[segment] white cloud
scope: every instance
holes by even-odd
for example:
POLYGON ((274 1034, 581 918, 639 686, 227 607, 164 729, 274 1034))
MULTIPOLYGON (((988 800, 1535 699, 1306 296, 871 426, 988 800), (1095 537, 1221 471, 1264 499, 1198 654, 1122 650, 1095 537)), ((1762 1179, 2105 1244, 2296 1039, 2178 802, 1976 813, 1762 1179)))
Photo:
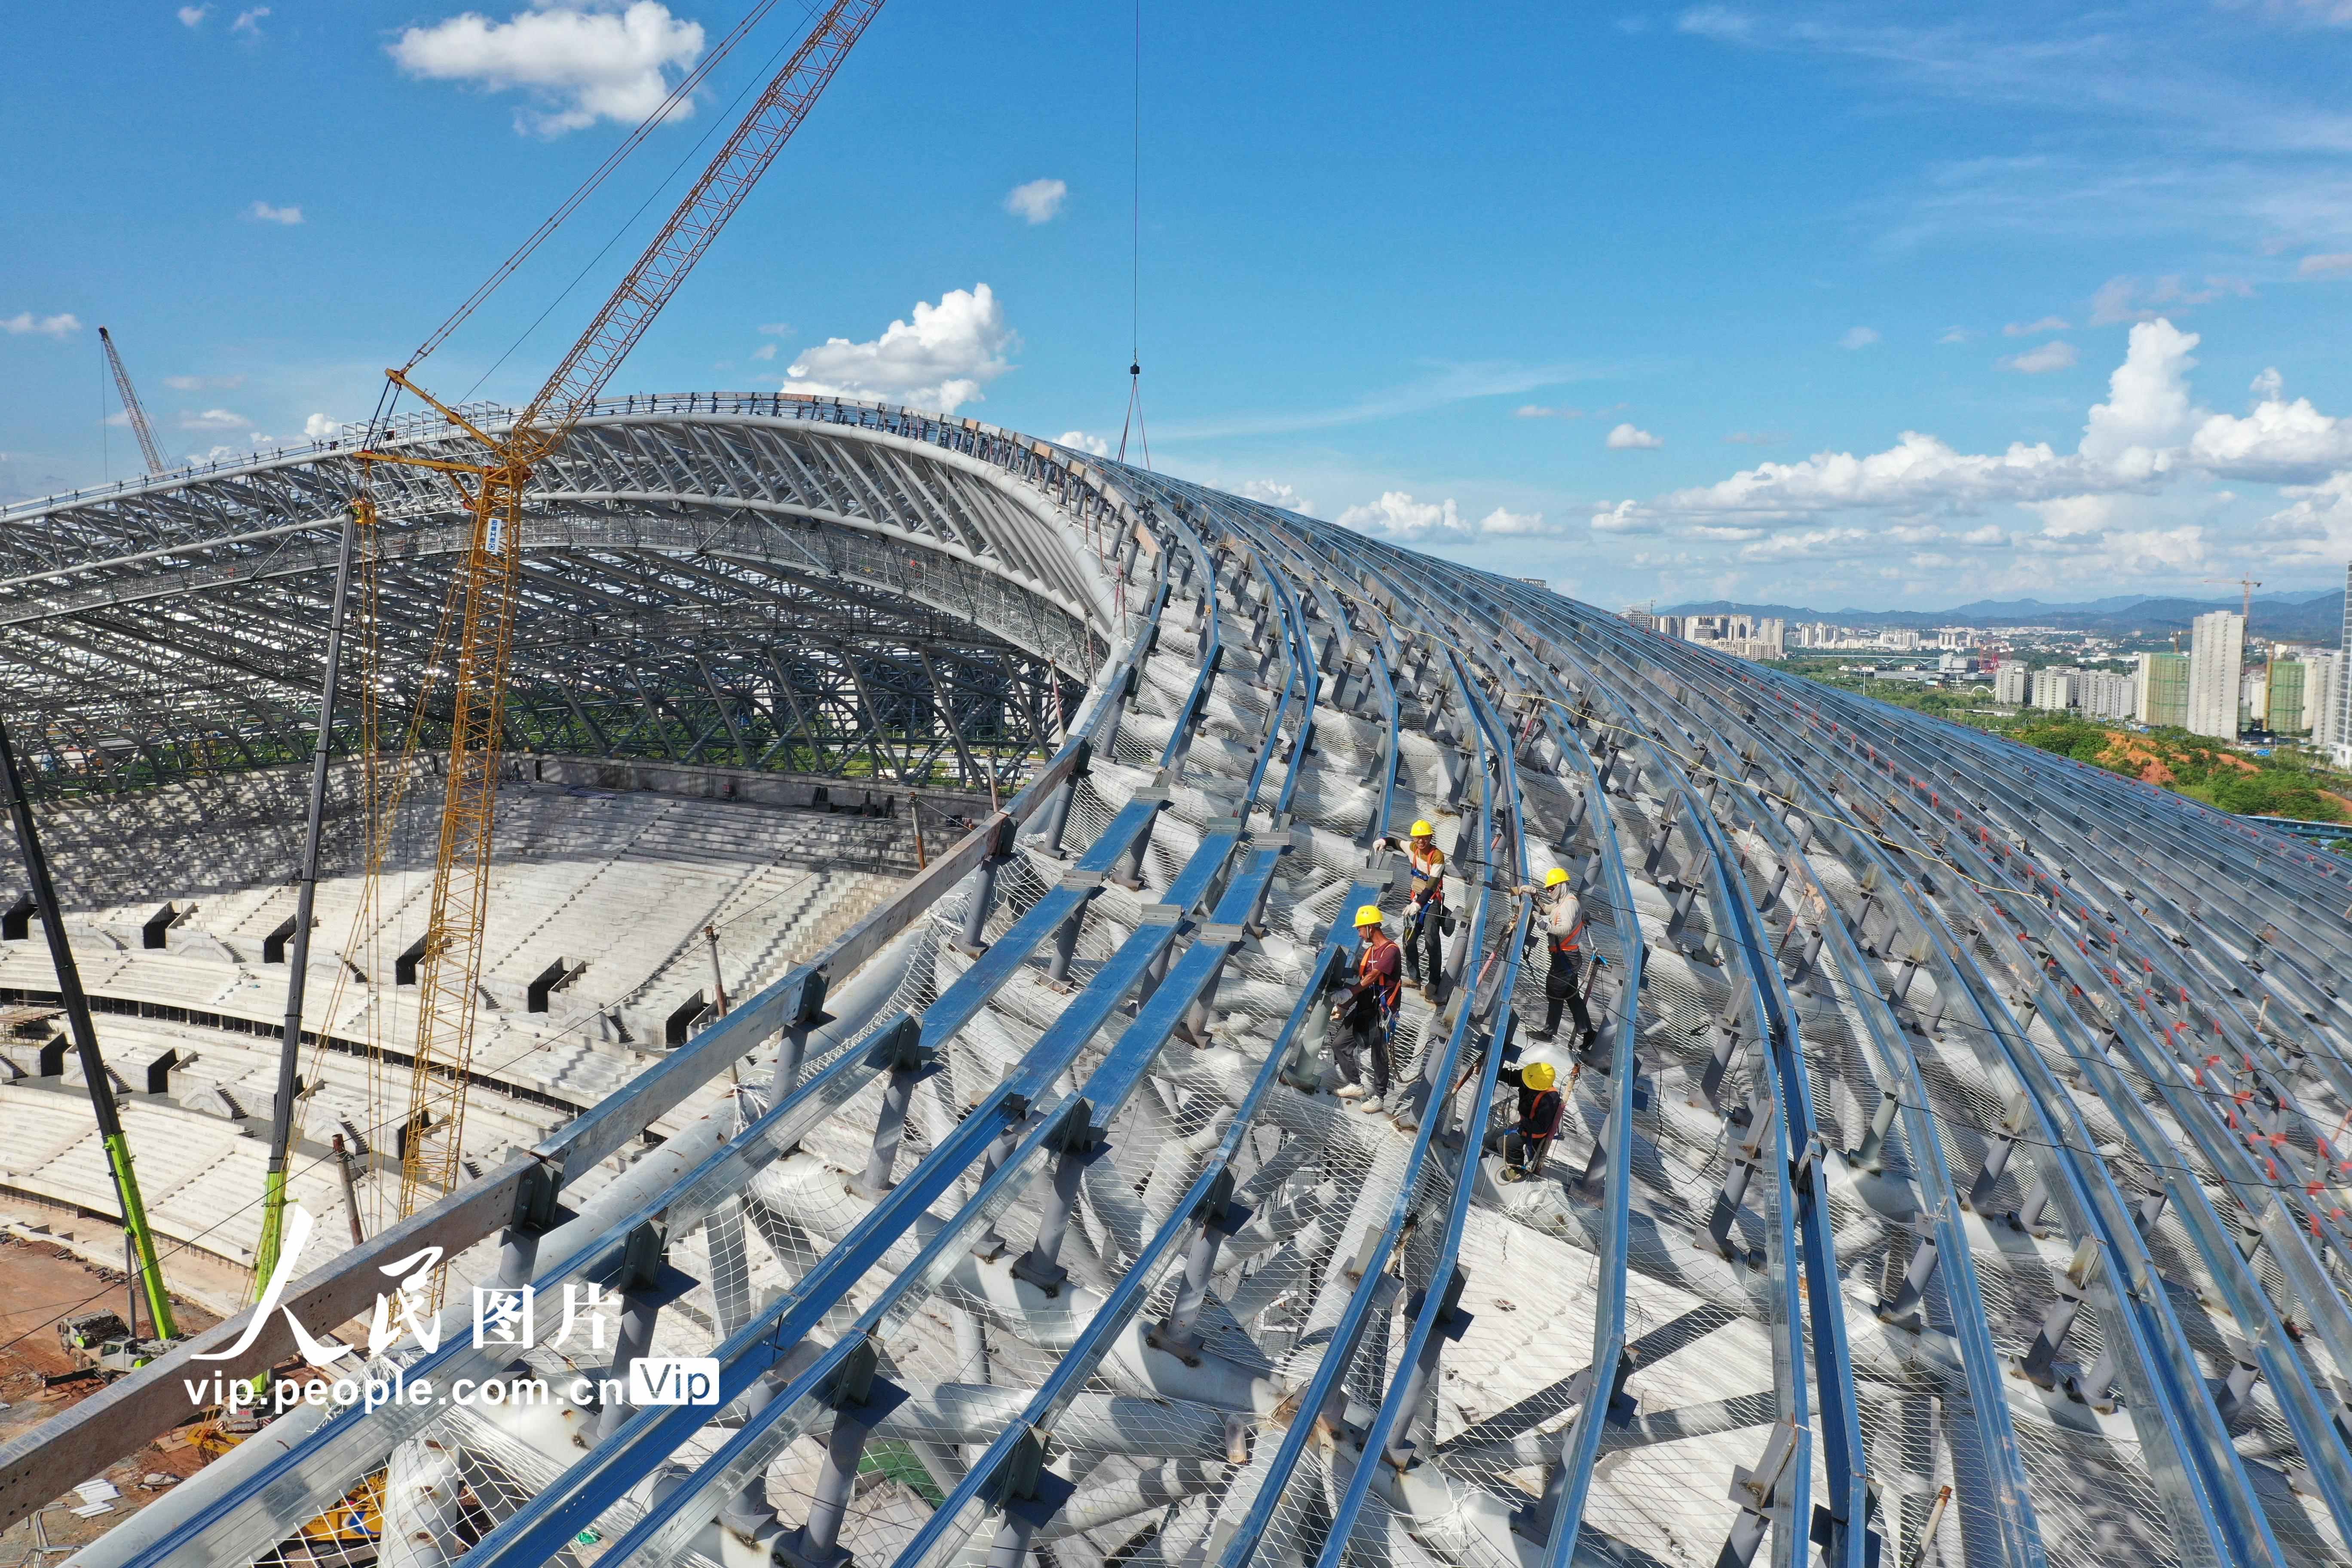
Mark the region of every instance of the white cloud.
POLYGON ((1661 438, 1628 422, 1619 424, 1609 432, 1605 439, 1605 446, 1612 450, 1651 449, 1662 447, 1664 444, 1661 438))
POLYGON ((1516 418, 1556 418, 1572 420, 1583 417, 1587 411, 1578 408, 1557 407, 1533 404, 1519 405, 1514 412, 1516 418))
POLYGON ((2002 368, 2027 374, 2041 374, 2071 368, 2077 363, 2078 354, 2074 345, 2062 340, 2053 340, 2036 348, 1999 362, 2002 368))
POLYGON ((1859 325, 1849 329, 1838 341, 1840 347, 1851 351, 1863 349, 1875 344, 1882 341, 1881 333, 1874 328, 1859 325))
POLYGON ((1726 444, 1762 446, 1778 444, 1788 439, 1787 433, 1777 431, 1734 431, 1723 438, 1726 444))
POLYGON ((1754 31, 1753 19, 1744 14, 1722 5, 1703 5, 1685 11, 1676 20, 1675 26, 1678 32, 1725 41, 1736 41, 1747 39, 1754 31))
POLYGON ((82 325, 76 315, 68 312, 37 317, 28 311, 21 311, 13 317, 0 318, 0 331, 14 335, 37 333, 60 339, 79 331, 82 325))
POLYGON ((2172 273, 2147 282, 2135 277, 2118 276, 2103 284, 2092 297, 2091 325, 2105 325, 2153 321, 2165 311, 2202 305, 2225 297, 2252 298, 2255 290, 2242 279, 2209 275, 2201 287, 2190 287, 2181 275, 2172 273))
POLYGON ((313 413, 306 419, 303 433, 306 437, 314 441, 333 438, 339 435, 342 427, 341 424, 321 413, 313 413))
MULTIPOLYGON (((521 89, 532 101, 516 114, 517 131, 551 137, 590 126, 601 119, 633 125, 656 110, 672 89, 667 71, 689 66, 701 53, 706 37, 700 24, 674 16, 659 0, 632 0, 625 6, 601 7, 547 3, 498 23, 470 11, 429 26, 405 28, 388 50, 402 69, 421 79, 472 82, 491 92, 521 89)), ((672 117, 684 119, 692 112, 691 101, 680 101, 672 117)))
POLYGON ((257 35, 259 31, 259 23, 271 15, 270 7, 261 6, 240 12, 232 24, 231 31, 257 35))
POLYGON ((2011 322, 2002 329, 2004 336, 2014 337, 2034 335, 2045 331, 2069 330, 2070 322, 2053 314, 2030 322, 2024 323, 2011 322))
POLYGON ((211 5, 183 5, 175 12, 178 19, 185 27, 194 28, 199 26, 212 9, 211 5))
POLYGON ((2305 256, 2297 264, 2297 276, 2305 278, 2339 275, 2352 270, 2352 253, 2332 253, 2305 256))
POLYGON ((1971 342, 1982 335, 1981 331, 1963 326, 1956 325, 1946 330, 1937 341, 1942 344, 1960 344, 1971 342))
POLYGON ((2111 375, 2109 402, 2091 407, 2080 449, 2082 457, 2106 465, 2135 480, 2169 466, 2168 449, 2186 434, 2193 414, 2186 374, 2196 363, 2189 353, 2200 342, 2199 335, 2179 331, 2168 320, 2136 324, 2129 334, 2126 360, 2111 375))
POLYGON ((190 392, 209 388, 232 389, 241 386, 246 378, 242 375, 206 377, 182 374, 163 377, 161 384, 176 391, 190 392))
POLYGON ((1007 213, 1024 219, 1032 226, 1045 224, 1058 215, 1068 194, 1066 183, 1058 179, 1036 179, 1016 186, 1004 197, 1003 208, 1007 213))
POLYGON ((1239 493, 1248 499, 1276 507, 1310 515, 1314 513, 1315 502, 1302 496, 1293 485, 1267 479, 1251 479, 1241 483, 1239 493))
POLYGON ((275 206, 265 201, 257 200, 247 209, 247 216, 257 220, 288 226, 300 225, 304 221, 302 210, 299 205, 275 206))
POLYGON ((748 357, 754 362, 765 362, 772 361, 777 356, 778 345, 772 342, 761 345, 748 357))
POLYGON ((2268 372, 2256 384, 2271 384, 2271 393, 2245 417, 2213 414, 2199 424, 2189 443, 2189 458, 2199 466, 2225 478, 2304 485, 2320 482, 2333 471, 2352 466, 2352 421, 2320 414, 2306 397, 2285 403, 2275 372, 2268 372))
POLYGON ((1482 537, 1524 537, 1546 532, 1541 513, 1516 513, 1499 506, 1475 523, 1463 519, 1455 500, 1450 497, 1440 502, 1420 502, 1405 491, 1385 491, 1375 503, 1347 508, 1336 520, 1340 526, 1374 536, 1416 544, 1467 543, 1482 537))
POLYGON ((952 413, 964 403, 982 401, 982 386, 1012 368, 1005 356, 1020 345, 990 287, 983 281, 971 290, 950 289, 936 305, 918 301, 911 321, 895 320, 877 340, 861 343, 836 337, 803 353, 787 370, 786 392, 906 403, 943 413, 952 413))
POLYGON ((2284 384, 2283 374, 2274 367, 2269 367, 2259 373, 2251 382, 2249 389, 2262 401, 2275 401, 2283 396, 2284 384))
POLYGON ((1110 457, 1111 448, 1106 440, 1081 430, 1065 431, 1057 439, 1060 445, 1100 458, 1110 457))
POLYGON ((246 416, 226 409, 213 408, 200 412, 182 411, 178 419, 179 427, 184 430, 221 430, 241 428, 250 430, 251 423, 246 416))

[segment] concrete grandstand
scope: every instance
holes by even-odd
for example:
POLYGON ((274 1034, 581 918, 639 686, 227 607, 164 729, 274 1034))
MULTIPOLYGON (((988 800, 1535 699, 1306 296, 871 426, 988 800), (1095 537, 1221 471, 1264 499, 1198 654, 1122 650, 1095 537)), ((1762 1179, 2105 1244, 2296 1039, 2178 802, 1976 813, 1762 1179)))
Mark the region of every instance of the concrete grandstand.
MULTIPOLYGON (((384 1264, 442 1246, 461 1286, 605 1289, 597 1335, 476 1346, 456 1289, 443 1327, 383 1347, 378 1372, 514 1387, 599 1379, 639 1353, 715 1360, 716 1403, 300 1406, 77 1556, 87 1564, 303 1561, 992 1564, 1713 1563, 2347 1563, 2352 1522, 2344 1122, 2352 1112, 2351 878, 2326 854, 2119 778, 1655 637, 1562 596, 973 422, 835 401, 705 393, 600 404, 533 498, 478 1085, 466 1129, 474 1180, 350 1247, 325 1135, 388 1144, 369 1043, 400 1041, 425 815, 397 847, 379 917, 355 923, 351 837, 320 926, 299 1197, 320 1223, 287 1309, 361 1344, 384 1264), (1365 903, 1402 913, 1404 865, 1384 840, 1421 817, 1450 858, 1440 973, 1396 1008, 1393 1084, 1348 1099, 1330 1006, 1365 903), (1548 1002, 1531 888, 1558 868, 1584 905, 1579 973, 1597 1028, 1534 1039, 1548 1002), (1549 1161, 1523 1173, 1501 1152, 1517 1068, 1552 1067, 1569 1107, 1549 1161), (819 809, 948 788, 976 828, 909 861, 911 821, 819 809), (302 1530, 380 1476, 380 1533, 325 1548, 302 1530), (734 1010, 706 1007, 713 925, 734 1010)), ((288 874, 331 532, 352 465, 317 447, 5 513, 0 621, 89 985, 163 1231, 232 1261, 249 1255, 288 874)), ((45 1043, 46 956, 20 940, 0 944, 18 1043, 0 1047, 0 1186, 102 1214, 110 1200, 71 1073, 45 1043)), ((232 1320, 0 1451, 0 1522, 190 1414, 181 1377, 254 1329, 229 1372, 263 1371, 291 1345, 284 1319, 232 1320)), ((421 482, 384 494, 383 637, 428 664, 438 558, 458 535, 446 491, 421 482)), ((433 724, 414 679, 386 707, 433 724)))

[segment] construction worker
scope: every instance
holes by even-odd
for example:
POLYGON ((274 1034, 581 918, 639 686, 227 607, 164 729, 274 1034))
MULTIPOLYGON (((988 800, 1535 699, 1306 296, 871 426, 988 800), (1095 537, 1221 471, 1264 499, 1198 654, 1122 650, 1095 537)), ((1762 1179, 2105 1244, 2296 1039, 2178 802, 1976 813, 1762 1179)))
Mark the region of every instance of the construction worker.
MULTIPOLYGON (((1563 1006, 1573 1012, 1577 1027, 1588 1037, 1593 1029, 1580 989, 1584 919, 1580 900, 1571 887, 1569 872, 1556 866, 1545 874, 1538 913, 1549 962, 1546 983, 1547 1015, 1542 1029, 1531 1032, 1532 1040, 1548 1043, 1555 1038, 1563 1006)), ((1533 887, 1522 887, 1521 893, 1538 893, 1533 887)))
POLYGON ((1501 1068, 1497 1081, 1516 1086, 1517 1095, 1516 1122, 1490 1136, 1486 1144, 1502 1155, 1506 1163, 1505 1180, 1541 1175, 1550 1143, 1557 1136, 1564 1112, 1564 1099, 1556 1087, 1556 1068, 1548 1061, 1536 1061, 1501 1068))
POLYGON ((1339 1032, 1332 1052, 1346 1081, 1337 1091, 1339 1098, 1363 1100, 1358 1110, 1381 1110, 1390 1089, 1391 1068, 1390 1034, 1401 993, 1402 949, 1385 932, 1383 914, 1376 905, 1366 904, 1356 911, 1355 926, 1361 943, 1352 980, 1330 1015, 1339 1032), (1370 1049, 1372 1073, 1372 1096, 1366 1100, 1359 1052, 1370 1049))
POLYGON ((1405 983, 1418 988, 1425 1000, 1437 1002, 1437 984, 1442 972, 1441 950, 1445 913, 1444 877, 1445 856, 1435 843, 1433 823, 1416 819, 1402 844, 1392 835, 1381 839, 1381 846, 1391 850, 1402 849, 1408 857, 1412 876, 1405 918, 1404 959, 1405 983))

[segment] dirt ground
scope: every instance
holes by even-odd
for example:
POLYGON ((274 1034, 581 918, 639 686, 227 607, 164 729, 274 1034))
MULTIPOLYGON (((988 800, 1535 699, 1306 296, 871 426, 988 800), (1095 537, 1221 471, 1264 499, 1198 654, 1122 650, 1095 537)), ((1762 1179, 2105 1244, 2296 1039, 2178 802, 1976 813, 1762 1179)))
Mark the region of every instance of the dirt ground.
MULTIPOLYGON (((77 1310, 126 1311, 128 1290, 118 1271, 110 1279, 62 1248, 0 1232, 0 1442, 6 1441, 96 1392, 103 1384, 91 1378, 46 1390, 44 1376, 70 1370, 74 1364, 51 1326, 57 1319, 77 1310)), ((149 1446, 102 1472, 121 1495, 110 1501, 110 1510, 84 1520, 69 1510, 81 1502, 74 1492, 56 1500, 38 1516, 50 1545, 85 1545, 169 1489, 147 1484, 149 1476, 187 1477, 205 1462, 196 1449, 167 1438, 149 1446)), ((35 1546, 34 1521, 26 1520, 0 1534, 0 1564, 24 1563, 35 1546)), ((217 1319, 198 1306, 174 1299, 174 1315, 184 1333, 212 1326, 217 1319)))

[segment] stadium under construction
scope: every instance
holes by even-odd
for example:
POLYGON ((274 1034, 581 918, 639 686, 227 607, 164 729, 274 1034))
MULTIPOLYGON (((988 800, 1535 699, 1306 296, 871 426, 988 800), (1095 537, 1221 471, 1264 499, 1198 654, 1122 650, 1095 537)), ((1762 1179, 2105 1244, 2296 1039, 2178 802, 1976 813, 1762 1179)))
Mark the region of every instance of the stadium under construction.
MULTIPOLYGON (((463 1143, 447 1188, 397 1203, 447 700, 435 628, 472 515, 424 469, 377 469, 362 694, 331 736, 289 1192, 309 1237, 273 1306, 191 1336, 0 1450, 0 1520, 11 1524, 194 1415, 190 1393, 325 1357, 328 1374, 513 1389, 514 1400, 297 1403, 80 1552, 76 1563, 611 1563, 1313 1564, 2344 1563, 2352 1527, 2343 1126, 2352 1103, 2347 874, 2330 856, 2132 781, 1654 636, 1560 595, 970 420, 788 395, 601 397, 530 494, 463 1143), (1362 905, 1398 931, 1412 869, 1391 844, 1421 818, 1447 857, 1435 970, 1397 1000, 1387 1094, 1355 1097, 1331 1002, 1355 975, 1362 905), (1580 983, 1593 1027, 1535 1038, 1548 1009, 1539 892, 1557 868, 1583 903, 1580 983), (1548 1159, 1496 1140, 1540 1062, 1566 1099, 1548 1159), (625 1380, 640 1357, 711 1366, 710 1403, 670 1404, 625 1380), (530 1286, 537 1330, 479 1340, 473 1312, 530 1286), (447 1261, 444 1292, 409 1291, 425 1248, 447 1261)), ((252 1268, 317 695, 357 454, 320 445, 9 511, 0 604, 15 735, 165 1263, 252 1268)), ((35 910, 17 901, 0 963, 18 1031, 0 1050, 0 1180, 12 1200, 116 1212, 35 910)), ((436 413, 380 432, 378 449, 432 458, 474 438, 436 413)))

